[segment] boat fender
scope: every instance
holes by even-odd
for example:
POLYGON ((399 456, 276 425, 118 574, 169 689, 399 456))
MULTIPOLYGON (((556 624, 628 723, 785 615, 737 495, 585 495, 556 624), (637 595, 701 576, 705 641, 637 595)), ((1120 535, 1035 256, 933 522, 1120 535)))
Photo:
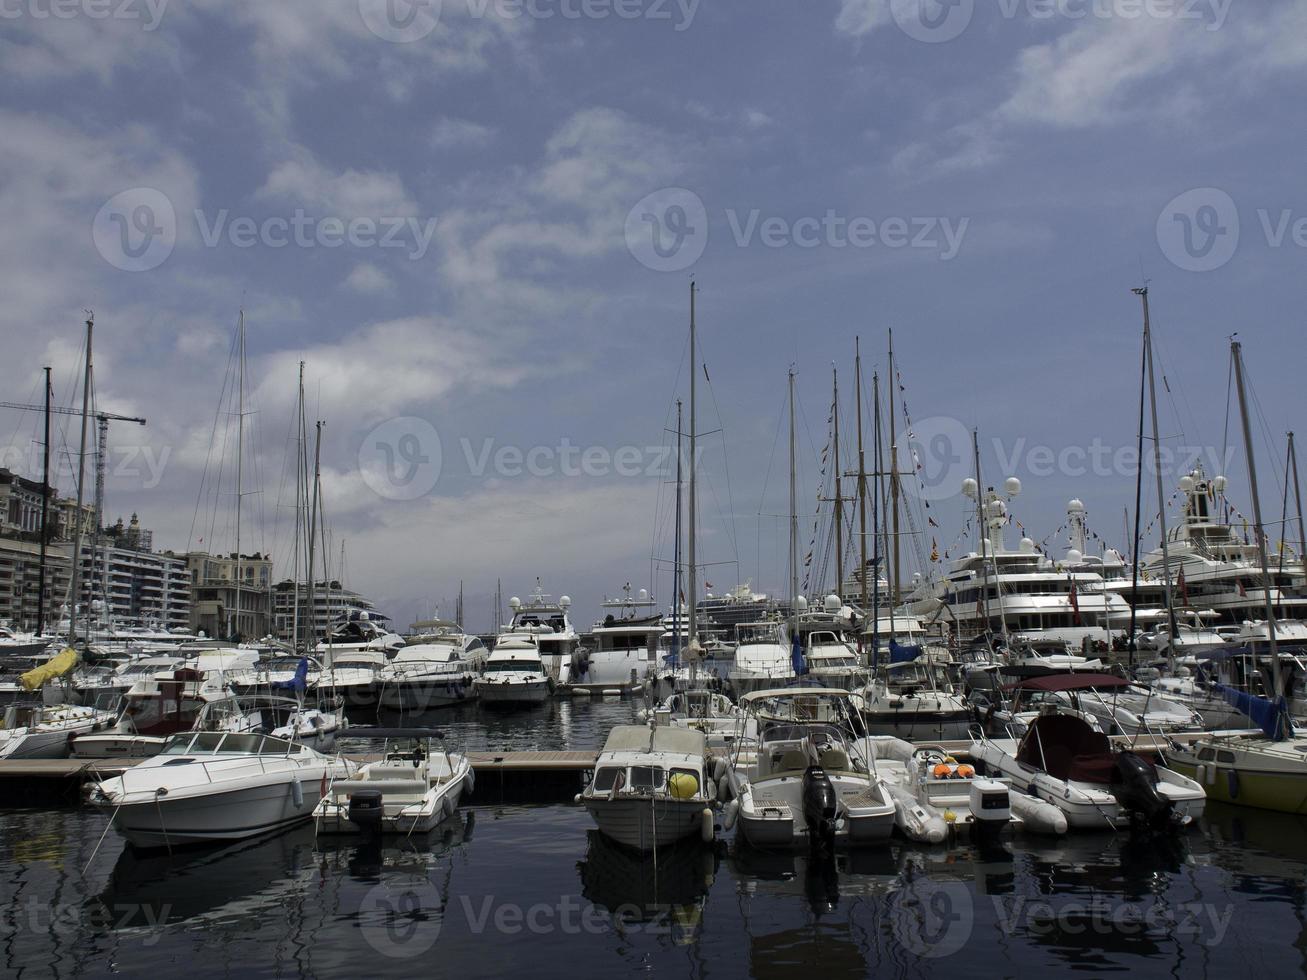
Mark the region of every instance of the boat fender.
POLYGON ((731 785, 728 776, 722 775, 717 784, 717 798, 723 801, 731 799, 731 785))
POLYGON ((723 780, 727 776, 728 764, 726 759, 719 756, 714 760, 714 778, 719 781, 723 780))
POLYGON ((574 797, 574 803, 581 804, 583 799, 583 794, 577 793, 574 797))
POLYGON ((1199 764, 1195 770, 1195 780, 1200 784, 1206 783, 1206 775, 1207 769, 1205 765, 1199 764))
POLYGON ((441 805, 444 816, 447 818, 453 815, 456 809, 456 805, 452 796, 447 794, 442 797, 441 805))
POLYGON ((473 793, 475 788, 475 770, 469 767, 466 773, 465 778, 466 790, 469 795, 473 793))
POLYGON ((1227 771, 1227 783, 1228 793, 1231 800, 1238 800, 1240 788, 1238 771, 1233 768, 1227 771))
POLYGON ((297 779, 292 781, 291 786, 291 793, 294 806, 298 809, 304 807, 304 795, 302 783, 297 779))
POLYGON ((725 806, 724 813, 723 825, 726 830, 732 830, 737 820, 740 805, 739 799, 733 799, 725 806))
POLYGON ((704 843, 711 843, 714 838, 714 821, 712 812, 710 808, 705 807, 701 812, 701 836, 704 843))

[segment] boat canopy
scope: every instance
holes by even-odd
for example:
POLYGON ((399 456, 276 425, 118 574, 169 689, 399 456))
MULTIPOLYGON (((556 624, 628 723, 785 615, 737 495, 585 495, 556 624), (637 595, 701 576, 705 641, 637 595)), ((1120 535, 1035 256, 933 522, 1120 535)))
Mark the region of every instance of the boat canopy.
POLYGON ((668 726, 653 727, 633 725, 616 726, 610 731, 603 749, 603 753, 624 752, 635 752, 639 753, 662 752, 693 756, 705 754, 706 739, 703 733, 697 730, 668 726))
POLYGON ((1130 682, 1115 675, 1099 673, 1079 673, 1075 674, 1058 674, 1029 678, 1008 686, 1008 690, 1017 689, 1056 692, 1079 690, 1130 687, 1130 682))
POLYGON ((758 701, 776 699, 826 697, 847 700, 850 692, 846 690, 837 688, 796 687, 792 688, 758 690, 745 694, 740 700, 742 705, 752 704, 758 701))

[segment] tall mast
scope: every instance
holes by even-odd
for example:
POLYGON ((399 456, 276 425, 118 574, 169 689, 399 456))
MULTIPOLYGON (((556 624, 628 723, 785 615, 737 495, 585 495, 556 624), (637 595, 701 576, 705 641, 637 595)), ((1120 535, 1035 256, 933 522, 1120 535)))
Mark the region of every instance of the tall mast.
POLYGON ((1263 592, 1270 651, 1275 701, 1284 696, 1284 690, 1279 663, 1274 604, 1272 597, 1273 583, 1270 574, 1259 494, 1249 410, 1246 397, 1241 343, 1232 340, 1231 345, 1234 364, 1253 509, 1259 561, 1263 579, 1263 592))
POLYGON ((234 639, 239 641, 241 634, 241 605, 243 578, 241 547, 241 525, 243 490, 243 459, 245 356, 245 328, 242 308, 239 315, 237 348, 238 368, 238 414, 237 473, 235 538, 236 555, 235 570, 236 578, 234 624, 231 632, 234 639))
POLYGON ((301 536, 304 514, 303 505, 306 492, 304 477, 304 428, 303 421, 304 399, 304 361, 299 361, 299 369, 296 432, 296 450, 295 517, 292 578, 292 646, 294 650, 299 651, 300 594, 299 584, 301 536))
POLYGON ((1133 289, 1142 299, 1144 322, 1144 345, 1148 371, 1148 385, 1153 443, 1153 457, 1159 513, 1159 524, 1162 546, 1164 587, 1169 626, 1168 653, 1172 668, 1174 668, 1175 644, 1178 628, 1174 607, 1174 598, 1172 584, 1172 572, 1169 557, 1169 538, 1166 520, 1166 501, 1162 475, 1155 378, 1155 362, 1152 344, 1148 286, 1133 289))
POLYGON ((85 459, 89 413, 89 395, 92 379, 93 314, 89 314, 86 323, 86 349, 81 420, 80 447, 79 451, 76 507, 70 589, 71 600, 69 645, 74 644, 77 636, 77 607, 80 596, 80 552, 82 537, 84 493, 85 459))
POLYGON ((317 632, 316 597, 315 579, 316 535, 318 516, 320 472, 320 450, 322 421, 318 419, 315 423, 315 432, 313 476, 310 494, 310 514, 308 532, 307 583, 307 612, 309 623, 309 640, 307 645, 312 648, 317 632))
POLYGON ((674 556, 673 623, 676 655, 679 657, 682 646, 682 626, 680 609, 682 590, 681 567, 682 509, 682 402, 678 399, 677 404, 676 453, 677 457, 676 470, 676 503, 674 556))
POLYGON ((41 516, 39 551, 37 625, 37 636, 43 635, 45 627, 45 606, 47 563, 47 547, 49 534, 48 511, 50 492, 50 453, 52 389, 51 378, 51 369, 48 365, 44 368, 45 378, 43 466, 41 516))
POLYGON ((793 635, 797 628, 798 606, 798 527, 797 504, 796 453, 794 382, 795 373, 791 368, 788 374, 789 404, 789 533, 791 630, 793 635))
MULTIPOLYGON (((861 607, 865 616, 867 612, 867 602, 868 592, 866 578, 867 573, 866 474, 863 441, 862 395, 860 348, 860 338, 855 338, 855 389, 857 428, 858 474, 858 497, 860 544, 861 607)), ((875 609, 870 613, 875 618, 875 609)), ((859 643, 861 652, 861 637, 859 643)))
POLYGON ((896 412, 897 384, 893 348, 892 329, 890 329, 888 363, 890 392, 889 405, 889 446, 891 461, 890 481, 891 499, 891 517, 893 560, 893 580, 890 593, 891 605, 897 605, 901 595, 901 570, 899 504, 900 489, 897 462, 898 449, 896 431, 896 412))
POLYGON ((696 557, 697 487, 696 482, 697 460, 697 392, 697 361, 695 304, 697 287, 692 279, 690 286, 690 395, 688 519, 688 625, 689 643, 692 647, 697 641, 697 578, 696 557))
POLYGON ((985 517, 985 497, 981 473, 978 443, 978 430, 973 430, 973 449, 977 510, 977 536, 979 541, 983 588, 981 604, 983 615, 983 627, 986 637, 990 636, 989 601, 990 585, 989 566, 985 559, 985 553, 989 543, 988 526, 985 517))
POLYGON ((1129 664, 1133 671, 1137 650, 1137 618, 1139 573, 1140 569, 1139 556, 1141 533, 1143 471, 1143 452, 1145 417, 1145 399, 1149 362, 1148 346, 1143 345, 1141 357, 1141 376, 1139 392, 1139 408, 1137 442, 1137 456, 1139 466, 1136 478, 1135 497, 1135 510, 1131 553, 1132 559, 1132 586, 1131 590, 1129 640, 1129 664))
POLYGON ((833 425, 835 492, 834 511, 835 533, 835 557, 837 569, 837 593, 843 603, 845 593, 844 588, 843 531, 843 506, 839 427, 839 403, 838 370, 833 367, 833 425))
MULTIPOLYGON (((875 475, 875 492, 873 496, 873 542, 874 554, 871 571, 875 575, 873 600, 870 612, 873 622, 873 637, 872 656, 873 666, 877 666, 879 647, 879 571, 883 556, 880 536, 882 484, 882 457, 880 408, 881 404, 878 372, 873 372, 873 471, 875 475)), ((863 536, 863 592, 865 597, 867 567, 865 559, 866 536, 865 527, 865 497, 864 493, 863 514, 864 527, 863 536)), ((860 451, 860 476, 865 488, 865 469, 860 451)))
POLYGON ((1288 437, 1290 464, 1293 480, 1297 514, 1300 532, 1299 563, 1303 568, 1307 570, 1307 526, 1303 522, 1303 512, 1299 481, 1294 432, 1289 432, 1288 437))

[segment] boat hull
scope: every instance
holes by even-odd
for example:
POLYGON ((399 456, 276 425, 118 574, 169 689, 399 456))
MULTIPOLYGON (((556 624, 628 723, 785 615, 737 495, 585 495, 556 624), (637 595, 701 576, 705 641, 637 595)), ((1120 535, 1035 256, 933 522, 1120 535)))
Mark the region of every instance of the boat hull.
POLYGON ((635 798, 608 799, 599 797, 585 799, 584 803, 601 833, 610 839, 629 848, 643 852, 701 834, 704 823, 703 812, 709 806, 705 801, 635 798))
POLYGON ((953 710, 941 712, 925 710, 887 710, 868 712, 862 715, 868 735, 891 735, 907 741, 926 741, 965 740, 970 738, 970 729, 974 721, 969 710, 953 710))
POLYGON ((1307 773, 1296 773, 1208 762, 1198 763, 1194 757, 1168 754, 1168 763, 1172 769, 1198 782, 1205 790, 1209 799, 1224 803, 1298 815, 1307 815, 1307 773))
POLYGON ((471 678, 463 677, 458 678, 442 677, 444 678, 417 679, 383 685, 378 696, 378 705, 387 710, 419 711, 450 706, 467 702, 478 697, 476 686, 471 678))
POLYGON ((550 698, 550 685, 546 680, 542 680, 538 682, 505 684, 495 683, 478 684, 476 688, 477 696, 485 706, 497 708, 512 708, 543 704, 550 698))

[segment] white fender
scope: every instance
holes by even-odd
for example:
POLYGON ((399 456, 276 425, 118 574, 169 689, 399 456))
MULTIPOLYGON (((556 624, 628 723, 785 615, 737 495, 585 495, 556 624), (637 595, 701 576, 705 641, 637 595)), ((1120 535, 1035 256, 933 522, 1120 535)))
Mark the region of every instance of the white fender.
POLYGON ((475 782, 475 770, 469 766, 465 776, 466 791, 469 795, 474 792, 475 782))
POLYGON ((291 793, 294 806, 298 809, 304 807, 304 793, 302 784, 297 778, 291 782, 291 793))
POLYGON ((737 799, 733 799, 724 807, 724 812, 723 827, 728 830, 733 829, 737 819, 740 806, 740 801, 737 799))
POLYGON ((701 836, 704 843, 711 843, 714 838, 714 823, 713 814, 710 808, 705 807, 701 813, 701 836))
POLYGON ((441 802, 442 811, 445 818, 452 816, 456 809, 456 805, 451 794, 447 794, 442 797, 441 802))

